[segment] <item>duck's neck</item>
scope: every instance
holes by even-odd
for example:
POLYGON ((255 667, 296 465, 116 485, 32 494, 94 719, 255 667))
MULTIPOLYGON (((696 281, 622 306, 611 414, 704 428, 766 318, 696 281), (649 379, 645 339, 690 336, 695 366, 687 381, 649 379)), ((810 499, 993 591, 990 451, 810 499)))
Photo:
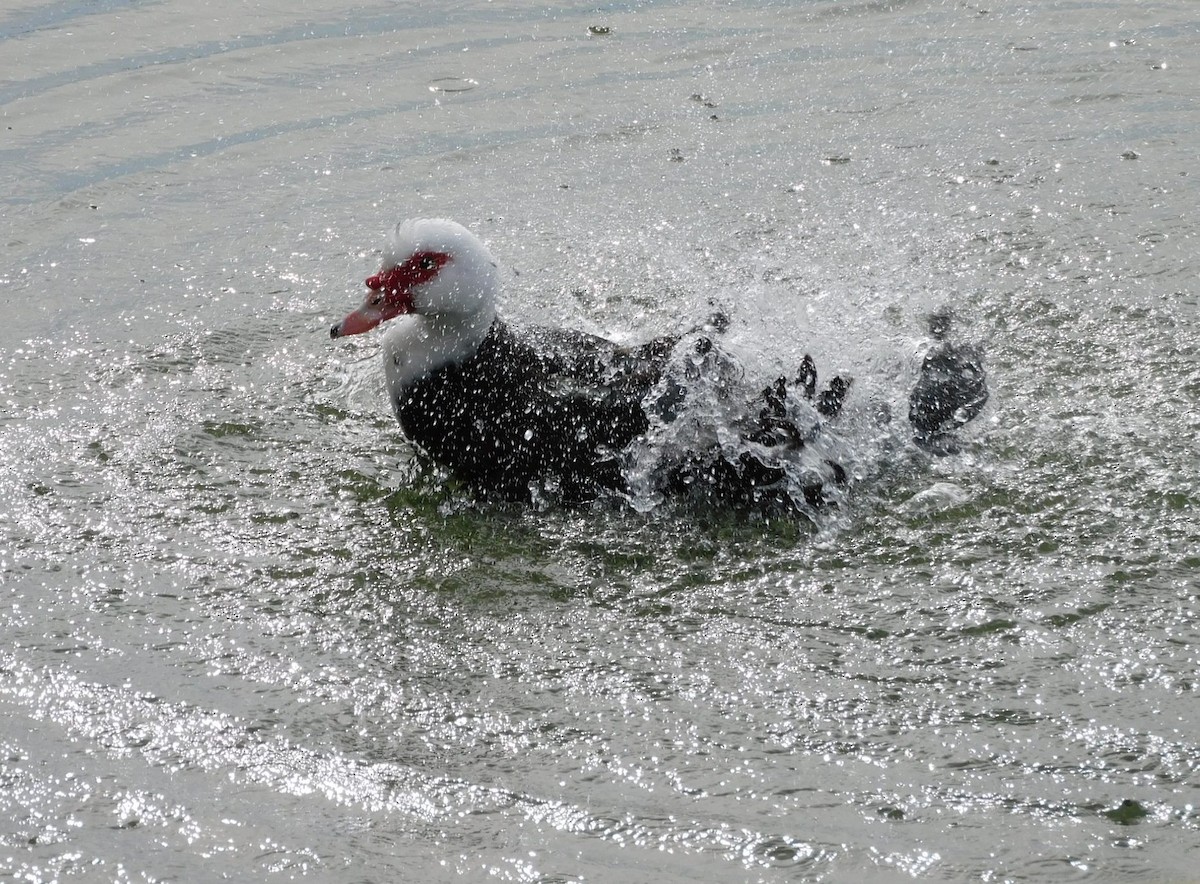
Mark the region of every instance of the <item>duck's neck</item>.
POLYGON ((483 342, 496 318, 494 308, 470 313, 447 313, 401 317, 393 322, 393 327, 384 338, 383 344, 387 382, 393 401, 408 386, 444 366, 460 362, 474 354, 483 342))

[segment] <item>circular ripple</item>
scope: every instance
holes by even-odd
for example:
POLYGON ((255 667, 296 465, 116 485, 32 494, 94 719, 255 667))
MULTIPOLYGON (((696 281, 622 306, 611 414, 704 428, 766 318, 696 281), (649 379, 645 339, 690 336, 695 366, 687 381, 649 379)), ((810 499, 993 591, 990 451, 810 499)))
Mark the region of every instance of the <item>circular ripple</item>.
POLYGON ((430 81, 428 87, 431 92, 444 93, 456 93, 469 91, 475 88, 479 85, 478 81, 469 78, 459 77, 441 77, 430 81))

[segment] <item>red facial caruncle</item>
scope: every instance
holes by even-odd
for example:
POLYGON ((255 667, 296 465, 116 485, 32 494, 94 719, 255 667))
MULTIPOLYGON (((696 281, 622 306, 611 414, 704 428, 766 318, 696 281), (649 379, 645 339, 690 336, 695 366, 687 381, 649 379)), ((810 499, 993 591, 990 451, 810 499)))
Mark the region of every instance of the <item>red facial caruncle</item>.
POLYGON ((443 266, 450 261, 450 255, 441 252, 418 251, 397 266, 381 271, 365 280, 365 284, 371 292, 362 306, 348 315, 331 329, 331 337, 341 337, 367 332, 382 322, 400 315, 414 312, 413 289, 435 278, 443 266))

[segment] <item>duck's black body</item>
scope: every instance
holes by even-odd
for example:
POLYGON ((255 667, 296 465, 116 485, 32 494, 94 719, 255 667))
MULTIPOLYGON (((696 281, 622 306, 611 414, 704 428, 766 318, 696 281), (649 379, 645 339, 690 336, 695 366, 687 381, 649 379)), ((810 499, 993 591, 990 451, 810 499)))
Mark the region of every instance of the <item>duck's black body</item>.
MULTIPOLYGON (((436 461, 484 496, 520 500, 534 493, 567 502, 590 500, 606 492, 627 492, 622 469, 622 453, 650 428, 646 402, 665 376, 679 337, 663 337, 633 348, 583 333, 537 327, 516 331, 497 319, 476 351, 462 360, 441 367, 399 390, 394 404, 403 432, 436 461)), ((659 476, 661 491, 695 497, 716 505, 775 510, 793 508, 784 470, 744 453, 733 460, 713 451, 689 452, 659 476)), ((806 436, 786 417, 787 379, 781 378, 757 400, 757 415, 743 431, 744 438, 762 447, 783 451, 803 448, 806 436)), ((818 413, 830 418, 839 411, 850 382, 836 378, 816 400, 818 413)), ((655 415, 671 420, 671 408, 688 395, 681 388, 655 398, 655 415)), ((810 400, 814 398, 817 372, 807 356, 796 383, 810 400)), ((816 507, 825 502, 821 483, 802 488, 806 505, 816 507)), ((702 357, 714 344, 703 336, 690 344, 702 357)), ((831 477, 843 484, 847 475, 840 465, 830 462, 831 477)))
POLYGON ((510 499, 528 498, 532 490, 548 490, 567 502, 591 499, 604 491, 624 490, 619 459, 622 451, 649 428, 642 402, 662 376, 676 338, 660 338, 637 348, 626 348, 599 337, 553 329, 535 328, 516 332, 497 319, 475 353, 459 362, 448 364, 401 389, 394 404, 403 432, 437 461, 480 492, 510 499))

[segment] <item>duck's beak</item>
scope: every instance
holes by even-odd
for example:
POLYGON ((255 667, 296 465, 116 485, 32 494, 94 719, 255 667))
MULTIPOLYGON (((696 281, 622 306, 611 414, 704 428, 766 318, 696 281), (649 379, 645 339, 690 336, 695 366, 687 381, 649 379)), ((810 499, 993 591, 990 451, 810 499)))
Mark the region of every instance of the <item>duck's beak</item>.
POLYGON ((331 338, 335 338, 364 333, 374 328, 388 317, 381 305, 373 305, 368 302, 356 310, 348 314, 339 322, 333 325, 330 331, 331 338))

